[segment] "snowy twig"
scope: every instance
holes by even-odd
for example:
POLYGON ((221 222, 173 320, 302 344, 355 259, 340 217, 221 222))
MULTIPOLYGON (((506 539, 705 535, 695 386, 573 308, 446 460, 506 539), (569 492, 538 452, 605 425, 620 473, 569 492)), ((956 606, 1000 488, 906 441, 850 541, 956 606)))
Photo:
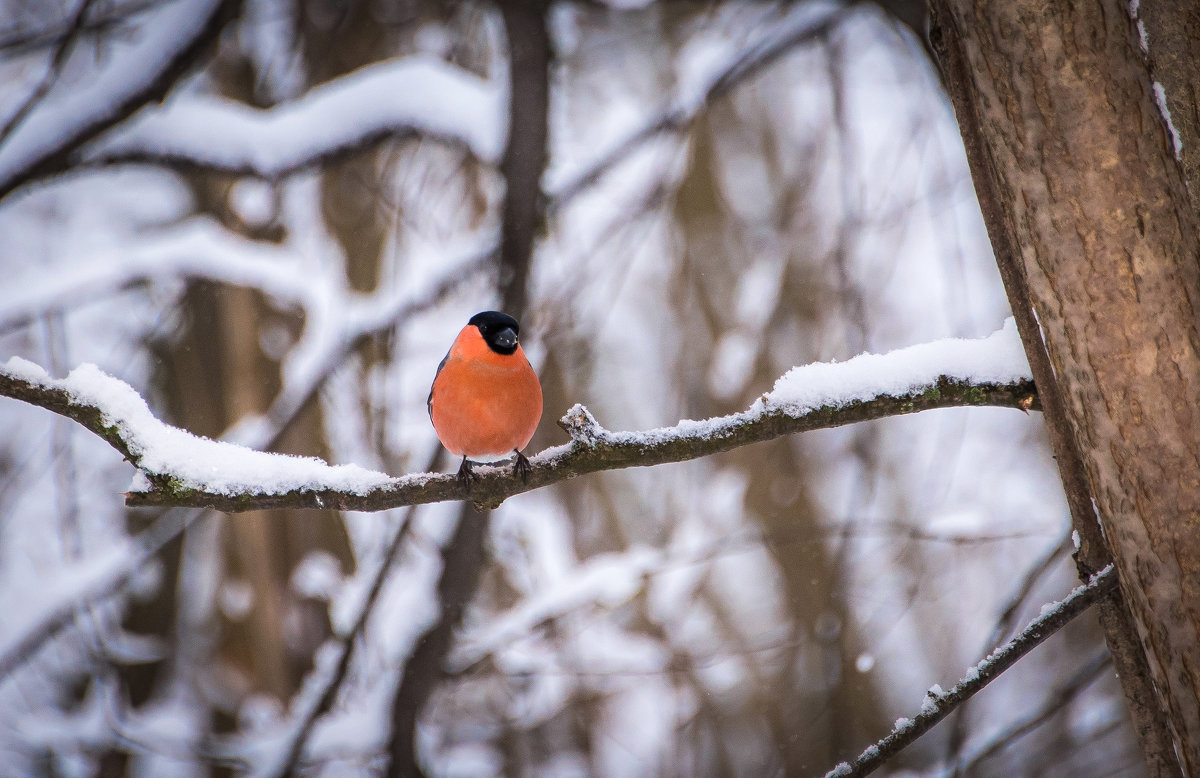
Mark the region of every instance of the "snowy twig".
MULTIPOLYGON (((546 450, 530 458, 532 468, 525 483, 513 477, 507 466, 477 467, 469 495, 452 474, 418 474, 392 479, 367 491, 304 488, 269 494, 248 489, 223 493, 180 486, 171 472, 147 472, 154 490, 129 493, 127 501, 130 506, 204 506, 230 512, 288 507, 375 511, 409 505, 468 498, 483 505, 495 506, 508 497, 586 473, 686 461, 791 434, 932 409, 969 406, 1034 407, 1034 388, 1029 380, 1008 384, 975 383, 940 380, 925 390, 896 397, 886 395, 833 408, 825 407, 794 415, 780 408, 767 412, 752 410, 707 422, 685 422, 674 427, 640 432, 612 432, 601 427, 583 406, 575 406, 559 422, 572 437, 571 443, 546 450)), ((140 461, 120 435, 118 426, 102 424, 100 408, 62 403, 62 394, 51 390, 43 404, 40 391, 0 373, 0 392, 72 417, 106 439, 136 465, 140 461)))
POLYGON ((1039 727, 1056 714, 1060 712, 1101 676, 1105 671, 1112 672, 1112 658, 1108 651, 1102 648, 1084 665, 1077 670, 1067 682, 1053 692, 1041 707, 1018 721, 995 737, 964 764, 956 762, 955 775, 974 774, 979 764, 990 758, 1039 727))
MULTIPOLYGON (((305 747, 318 717, 332 709, 340 690, 348 675, 356 644, 374 611, 388 577, 400 555, 400 549, 410 533, 413 522, 411 506, 399 519, 399 525, 387 547, 361 608, 350 631, 339 637, 339 652, 336 664, 330 674, 320 681, 314 693, 301 700, 308 705, 296 713, 294 727, 288 736, 286 750, 280 752, 284 757, 280 764, 262 771, 263 775, 291 776, 295 774, 305 747)), ((430 467, 441 456, 436 454, 430 467)))
POLYGON ((147 529, 143 531, 127 546, 90 557, 76 566, 72 573, 56 584, 50 596, 36 609, 36 619, 22 628, 13 630, 0 641, 0 678, 10 677, 12 672, 31 658, 44 643, 72 623, 82 608, 109 595, 125 585, 148 561, 159 553, 165 545, 210 512, 202 509, 193 509, 186 512, 168 510, 147 529))
POLYGON ((1042 615, 1011 640, 969 670, 962 680, 947 692, 930 689, 917 716, 898 720, 894 729, 889 735, 866 749, 851 763, 842 763, 828 773, 826 778, 843 778, 868 775, 917 739, 1032 650, 1096 602, 1114 591, 1118 583, 1115 567, 1109 565, 1061 601, 1044 606, 1042 615))
POLYGON ((1024 356, 1010 326, 984 340, 941 340, 881 355, 863 355, 843 363, 820 363, 793 369, 746 411, 728 416, 640 432, 612 432, 599 425, 585 407, 575 405, 560 422, 572 441, 533 456, 527 480, 516 479, 508 467, 481 466, 469 492, 451 474, 410 474, 396 479, 352 465, 331 466, 315 459, 269 454, 197 437, 157 420, 134 389, 87 364, 63 379, 53 380, 38 366, 16 357, 0 368, 0 393, 70 417, 102 437, 144 473, 146 490, 128 493, 127 505, 209 507, 229 512, 289 507, 369 511, 466 498, 482 507, 495 507, 508 497, 586 473, 686 461, 791 434, 938 408, 990 405, 1028 410, 1038 407, 1034 387, 1025 375, 1024 356))
POLYGON ((72 152, 130 116, 149 102, 163 97, 175 83, 197 60, 233 17, 238 4, 230 0, 188 0, 167 5, 146 20, 139 30, 143 35, 127 47, 118 48, 90 83, 50 103, 55 94, 47 95, 39 110, 29 115, 0 149, 0 200, 32 181, 60 173, 69 166, 72 152))
POLYGON ((316 87, 294 101, 263 109, 217 96, 188 96, 143 114, 85 151, 79 161, 83 167, 131 163, 156 164, 186 170, 198 169, 274 180, 368 150, 385 141, 420 138, 462 149, 484 163, 496 163, 503 144, 501 117, 503 90, 461 68, 432 57, 412 56, 375 63, 316 87))
POLYGON ((0 130, 0 146, 10 136, 12 132, 46 95, 58 79, 83 26, 85 19, 93 0, 81 0, 70 21, 66 32, 57 45, 47 69, 39 83, 16 110, 10 116, 0 130))
MULTIPOLYGON (((984 650, 989 649, 1008 637, 1018 624, 1019 613, 1031 596, 1034 588, 1046 573, 1063 557, 1068 553, 1072 546, 1071 533, 1065 533, 1062 539, 1052 547, 1025 572, 1021 584, 1011 596, 1002 610, 992 630, 984 642, 984 650)), ((958 716, 948 725, 950 730, 947 740, 948 761, 955 761, 965 738, 966 704, 958 712, 958 716)))
POLYGON ((708 105, 769 66, 799 46, 828 36, 856 3, 851 1, 827 14, 816 22, 807 22, 798 29, 775 35, 742 53, 712 79, 699 99, 685 104, 677 104, 664 109, 661 115, 619 143, 590 166, 551 193, 546 204, 547 212, 552 215, 656 136, 686 129, 708 105))

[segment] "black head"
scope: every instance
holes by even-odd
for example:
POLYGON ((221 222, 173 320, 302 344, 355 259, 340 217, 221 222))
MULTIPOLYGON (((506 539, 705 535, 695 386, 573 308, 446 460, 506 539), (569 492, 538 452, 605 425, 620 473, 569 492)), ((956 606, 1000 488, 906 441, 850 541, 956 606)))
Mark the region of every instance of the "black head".
POLYGON ((477 327, 486 343, 494 352, 504 355, 510 355, 514 353, 517 347, 520 327, 516 319, 506 314, 495 311, 484 311, 473 316, 468 323, 477 327))

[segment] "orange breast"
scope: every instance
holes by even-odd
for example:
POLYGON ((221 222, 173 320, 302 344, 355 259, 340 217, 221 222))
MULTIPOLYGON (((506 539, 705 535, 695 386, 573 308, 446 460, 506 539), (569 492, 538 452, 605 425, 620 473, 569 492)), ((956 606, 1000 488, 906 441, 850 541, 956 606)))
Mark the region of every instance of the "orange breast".
POLYGON ((503 456, 527 446, 539 423, 542 411, 542 395, 538 379, 520 347, 511 355, 496 354, 488 347, 476 327, 468 325, 459 335, 433 385, 430 412, 433 424, 440 441, 453 454, 466 457, 503 456))

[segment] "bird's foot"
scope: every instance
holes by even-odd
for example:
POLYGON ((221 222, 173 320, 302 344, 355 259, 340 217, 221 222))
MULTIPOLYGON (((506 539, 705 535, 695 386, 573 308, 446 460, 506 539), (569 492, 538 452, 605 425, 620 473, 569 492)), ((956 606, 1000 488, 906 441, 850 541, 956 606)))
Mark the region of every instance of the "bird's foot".
POLYGON ((528 458, 519 451, 514 449, 516 455, 516 459, 513 466, 513 474, 520 477, 523 483, 527 482, 529 474, 532 468, 528 458))
POLYGON ((473 464, 464 456, 456 477, 459 483, 465 491, 469 492, 472 481, 477 481, 479 477, 473 472, 473 464))

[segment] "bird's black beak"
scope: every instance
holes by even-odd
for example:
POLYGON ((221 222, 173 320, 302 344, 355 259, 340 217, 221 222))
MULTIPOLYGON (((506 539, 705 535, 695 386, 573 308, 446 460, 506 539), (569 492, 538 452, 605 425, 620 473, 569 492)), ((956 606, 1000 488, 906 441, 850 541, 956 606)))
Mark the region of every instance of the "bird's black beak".
POLYGON ((494 334, 493 341, 498 347, 506 349, 514 348, 517 345, 518 339, 516 332, 510 327, 505 327, 494 334))

